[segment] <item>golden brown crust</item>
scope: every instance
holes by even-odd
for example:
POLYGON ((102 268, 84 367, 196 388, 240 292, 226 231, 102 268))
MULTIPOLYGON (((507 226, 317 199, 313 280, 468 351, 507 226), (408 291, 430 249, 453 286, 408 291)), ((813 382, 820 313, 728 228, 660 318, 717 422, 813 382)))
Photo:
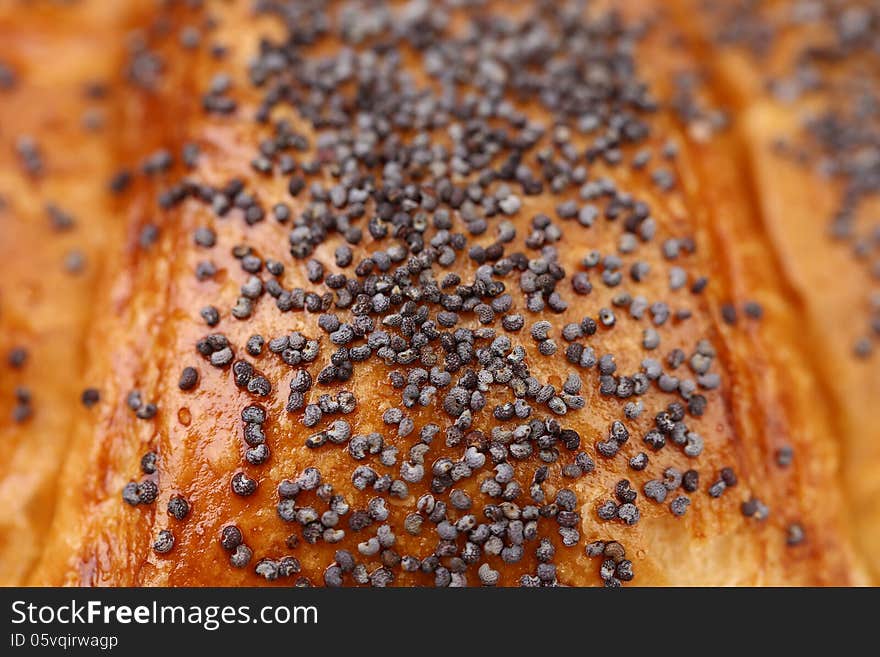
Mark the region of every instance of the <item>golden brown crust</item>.
MULTIPOLYGON (((490 500, 479 489, 495 473, 484 439, 468 433, 463 444, 444 446, 444 431, 454 420, 442 409, 448 386, 427 407, 404 408, 388 374, 413 366, 388 366, 376 356, 356 365, 350 381, 312 386, 305 401, 344 389, 354 393, 358 407, 347 415, 326 416, 313 429, 303 426, 303 411, 286 412, 289 383, 296 370, 265 348, 260 356, 248 355, 244 345, 256 333, 268 340, 296 330, 321 344, 316 362, 305 366, 315 380, 335 349, 314 312, 281 311, 265 293, 244 321, 229 314, 249 276, 232 250, 239 244, 286 265, 278 280, 284 289, 330 290, 307 279, 305 262, 290 255, 289 226, 274 221, 270 209, 275 202, 287 202, 295 219, 307 208, 308 189, 294 199, 287 191, 289 175, 256 173, 251 166, 259 141, 272 133, 252 120, 264 91, 250 87, 245 73, 263 34, 279 35, 278 19, 253 16, 237 2, 212 7, 211 42, 231 46, 226 59, 217 60, 206 46, 184 52, 178 39, 181 27, 202 22, 205 16, 175 8, 145 32, 168 67, 155 91, 117 110, 129 122, 138 115, 149 121, 137 138, 119 129, 115 158, 147 140, 139 159, 161 146, 178 156, 185 141, 200 145, 197 166, 137 178, 120 202, 116 242, 102 251, 105 264, 96 294, 101 314, 82 312, 74 329, 86 336, 84 380, 99 388, 102 400, 92 409, 82 409, 69 390, 48 390, 60 410, 34 414, 73 427, 54 495, 56 511, 39 564, 27 581, 34 584, 99 585, 256 585, 265 581, 254 568, 260 560, 295 556, 301 571, 276 581, 323 583, 338 549, 348 549, 375 579, 381 578, 382 556, 359 554, 357 546, 388 523, 397 539, 392 550, 424 560, 438 547, 438 528, 427 517, 418 536, 409 534, 403 524, 431 483, 431 464, 443 457, 461 460, 469 443, 487 455, 487 464, 435 496, 448 503, 452 487, 469 492, 478 524, 490 500), (347 533, 340 543, 304 542, 302 527, 279 518, 277 485, 314 466, 352 508, 338 523, 347 533), (248 226, 239 209, 217 218, 208 204, 191 197, 164 211, 155 202, 181 176, 219 190, 238 177, 266 210, 265 220, 248 226), (401 499, 352 486, 352 471, 360 464, 397 479, 421 428, 432 421, 443 427, 425 455, 426 476, 401 499), (351 436, 378 432, 398 450, 395 466, 381 466, 376 455, 355 462, 343 443, 305 448, 306 438, 341 418, 349 423, 351 436), (233 369, 212 367, 195 347, 208 334, 224 334, 238 359, 248 360, 272 385, 271 395, 261 398, 235 386, 233 369), (246 465, 241 409, 257 401, 268 413, 264 428, 271 456, 265 465, 246 465), (206 115, 196 102, 219 70, 232 74, 237 110, 230 116, 206 115), (246 568, 234 568, 219 540, 223 526, 238 525, 253 555, 246 568), (391 514, 359 532, 349 528, 349 518, 382 496, 391 514), (126 483, 156 481, 157 500, 132 506, 119 497, 126 483), (235 472, 246 472, 259 483, 255 494, 240 498, 229 489, 235 472), (132 390, 159 408, 154 418, 140 419, 126 402, 132 390), (402 438, 382 415, 399 407, 416 429, 402 438), (191 508, 180 521, 165 511, 172 496, 184 496, 191 508), (159 555, 152 547, 162 529, 174 533, 174 549, 159 555), (198 369, 198 386, 184 392, 177 384, 185 366, 198 369), (150 450, 158 455, 156 475, 141 474, 140 458, 150 450), (198 311, 211 303, 220 310, 220 322, 208 328, 198 311), (193 238, 205 226, 215 231, 216 244, 208 249, 193 238), (217 267, 214 277, 199 281, 195 270, 207 258, 217 267), (145 247, 140 239, 147 224, 158 226, 158 239, 145 247)), ((544 536, 555 545, 557 584, 601 585, 600 560, 585 554, 589 541, 620 541, 635 571, 634 585, 802 585, 859 584, 867 580, 852 541, 872 536, 864 515, 850 525, 851 483, 840 481, 840 467, 861 467, 868 483, 876 463, 854 436, 855 406, 828 380, 827 359, 817 358, 815 333, 826 303, 801 276, 824 247, 794 254, 779 232, 798 223, 788 207, 805 177, 799 170, 771 185, 755 185, 768 165, 757 144, 774 132, 750 111, 735 129, 710 135, 664 108, 648 115, 650 138, 622 149, 624 165, 590 162, 589 180, 608 177, 618 188, 649 205, 657 234, 620 253, 624 224, 599 217, 589 229, 557 215, 560 201, 578 198, 576 184, 561 194, 520 195, 523 207, 506 218, 517 230, 505 253, 540 254, 525 244, 535 214, 545 213, 562 232, 557 261, 567 274, 556 288, 570 305, 563 313, 527 311, 516 272, 502 278, 526 327, 507 332, 497 319, 491 326, 525 349, 529 374, 559 391, 570 371, 582 377, 585 407, 556 418, 582 438, 573 452, 559 444, 543 488, 548 503, 564 488, 576 493, 578 544, 564 548, 558 520, 542 516, 516 564, 484 554, 465 571, 468 584, 480 584, 477 570, 485 561, 506 586, 537 572, 536 549, 544 536), (683 419, 705 442, 701 455, 690 459, 671 439, 656 453, 641 441, 670 402, 688 403, 653 380, 644 394, 623 399, 601 393, 598 367, 579 367, 566 360, 562 327, 599 314, 601 308, 614 308, 615 325, 575 341, 614 356, 618 375, 640 372, 645 358, 656 358, 670 375, 697 380, 687 361, 674 370, 665 363, 671 350, 714 352, 710 372, 720 376, 720 388, 695 389, 707 402, 683 419), (622 255, 624 280, 616 287, 603 285, 600 268, 590 271, 591 294, 576 296, 570 281, 592 249, 622 255), (647 499, 642 486, 671 468, 700 471, 698 491, 673 490, 662 504, 647 499), (596 516, 623 478, 638 492, 639 521, 632 525, 596 516), (623 291, 691 313, 654 326, 650 309, 638 320, 612 300, 623 291), (597 453, 614 420, 623 420, 631 437, 612 458, 597 453), (546 318, 559 352, 543 356, 528 330, 546 318), (595 470, 572 479, 561 472, 581 450, 595 462, 595 470), (732 468, 738 481, 716 498, 708 492, 724 468, 732 468), (757 499, 770 510, 767 519, 745 516, 741 505, 757 499), (654 158, 643 171, 628 164, 640 148, 650 148, 654 158), (663 253, 668 238, 695 245, 671 259, 663 253), (671 170, 677 183, 665 191, 651 177, 659 169, 671 170), (661 337, 659 349, 643 349, 644 330, 655 327, 661 337), (651 462, 643 472, 630 468, 629 459, 644 450, 651 462), (636 260, 650 266, 650 274, 635 282, 628 273, 636 260), (671 501, 682 494, 690 500, 682 518, 670 512, 671 501), (778 464, 778 450, 791 447, 795 456, 787 468, 778 464), (638 419, 623 415, 627 401, 645 405, 638 419), (752 301, 763 310, 760 320, 742 311, 752 301), (710 280, 701 294, 690 291, 700 275, 710 280), (669 282, 684 273, 688 285, 671 291, 669 282), (722 320, 729 306, 738 310, 734 324, 722 320)), ((661 100, 671 98, 675 73, 692 69, 700 54, 675 36, 682 16, 649 10, 656 27, 639 40, 635 59, 639 75, 661 100)), ((309 256, 350 277, 361 258, 393 244, 366 231, 370 213, 352 222, 365 228, 350 267, 334 266, 334 251, 344 240, 333 233, 309 256)), ((472 425, 487 438, 494 427, 517 424, 492 418, 493 406, 514 400, 509 388, 493 383, 472 425)), ((531 504, 530 485, 541 462, 535 453, 514 465, 520 507, 531 504)), ((311 148, 295 157, 300 164, 314 157, 317 134, 302 115, 280 108, 311 148)), ((432 584, 443 575, 405 572, 385 553, 395 585, 432 584)), ((468 283, 477 269, 464 249, 451 269, 468 283)), ((533 99, 523 109, 552 132, 552 114, 533 99)), ((406 67, 420 83, 427 80, 416 52, 406 47, 406 67)), ((303 55, 338 53, 339 41, 325 37, 303 55)), ((500 217, 493 217, 485 234, 469 239, 485 247, 495 242, 500 217)), ((631 22, 645 13, 644 3, 614 3, 631 22)), ((301 492, 296 504, 328 509, 312 490, 301 492)), ((839 376, 872 378, 846 357, 839 376)), ((555 417, 546 404, 530 399, 533 418, 555 417)), ((474 312, 462 312, 460 327, 480 328, 474 312)), ((572 138, 581 154, 589 141, 572 130, 572 138)), ((307 181, 336 184, 327 170, 307 181)), ((701 101, 718 103, 717 91, 703 89, 701 101)), ((26 565, 4 579, 19 582, 26 565)), ((449 30, 463 29, 460 11, 449 30)), ((330 310, 350 322, 350 310, 330 310)), ((449 509, 452 521, 468 512, 449 509)), ((532 166, 537 146, 523 159, 532 166)), ((458 210, 453 230, 463 230, 458 210)), ((448 272, 435 264, 437 279, 448 272)))
MULTIPOLYGON (((870 256, 856 257, 855 243, 876 231, 877 198, 868 194, 855 207, 853 239, 831 239, 835 218, 845 204, 846 181, 821 174, 822 157, 835 157, 834 152, 822 152, 808 126, 828 112, 850 115, 862 95, 876 94, 878 79, 876 52, 870 53, 871 36, 859 35, 864 16, 871 16, 871 3, 839 2, 798 10, 796 3, 770 2, 757 6, 711 4, 687 0, 675 4, 677 16, 695 47, 701 48, 712 80, 733 115, 736 134, 744 152, 743 164, 753 187, 753 212, 774 255, 797 321, 791 331, 781 334, 775 345, 798 338, 803 342, 801 360, 808 364, 807 396, 825 400, 830 423, 824 425, 840 455, 840 477, 858 548, 876 577, 880 571, 880 506, 878 500, 880 449, 880 427, 871 404, 880 394, 880 380, 874 360, 852 356, 860 343, 870 345, 871 321, 877 322, 878 267, 870 256), (805 70, 820 83, 811 86, 805 70), (810 49, 827 55, 804 56, 810 49), (724 43, 719 46, 718 35, 725 35, 724 43)), ((867 153, 877 146, 864 141, 860 146, 867 153)), ((857 161, 854 148, 849 156, 854 165, 857 161)))
POLYGON ((107 96, 119 92, 109 84, 123 63, 121 38, 98 43, 93 34, 124 34, 128 13, 100 2, 68 6, 9 3, 0 8, 0 60, 9 79, 0 91, 0 263, 0 348, 3 372, 0 380, 0 438, 5 450, 0 469, 0 582, 20 583, 38 558, 53 512, 59 469, 66 452, 70 425, 86 386, 84 336, 96 312, 94 289, 103 274, 101 255, 115 244, 118 227, 104 193, 104 184, 115 172, 114 151, 108 127, 116 124, 115 110, 122 98, 107 96), (6 364, 15 352, 23 359, 17 368, 6 364), (35 149, 38 156, 28 165, 22 158, 35 149))

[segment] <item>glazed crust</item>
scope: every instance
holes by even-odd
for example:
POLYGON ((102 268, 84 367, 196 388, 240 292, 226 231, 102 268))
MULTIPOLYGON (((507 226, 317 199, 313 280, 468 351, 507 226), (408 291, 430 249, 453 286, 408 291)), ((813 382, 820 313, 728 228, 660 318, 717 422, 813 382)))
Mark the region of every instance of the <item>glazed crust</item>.
MULTIPOLYGON (((305 427, 303 409, 287 412, 289 383, 304 368, 316 379, 336 348, 312 311, 281 312, 267 293, 254 302, 251 316, 239 320, 229 312, 249 277, 234 247, 285 263, 281 287, 330 292, 323 282, 309 281, 305 260, 290 256, 290 225, 276 222, 269 209, 282 200, 298 218, 309 206, 308 190, 292 198, 286 174, 258 174, 250 164, 270 128, 253 122, 263 91, 249 85, 246 70, 265 35, 280 35, 277 18, 253 15, 240 2, 211 6, 211 41, 229 47, 221 60, 206 47, 181 49, 180 28, 204 21, 204 13, 173 7, 143 21, 141 32, 167 65, 156 87, 110 103, 117 119, 104 132, 88 177, 104 180, 161 147, 177 155, 186 143, 199 144, 200 156, 192 169, 177 165, 156 176, 137 175, 121 197, 84 191, 79 211, 103 236, 86 255, 100 264, 74 279, 58 271, 49 279, 25 250, 9 249, 16 220, 31 227, 36 193, 11 181, 2 193, 12 201, 0 230, 5 269, 62 292, 68 311, 28 312, 15 341, 33 345, 34 358, 20 375, 35 392, 34 415, 27 423, 1 425, 21 454, 0 473, 2 499, 15 502, 0 528, 5 582, 41 585, 263 585, 256 563, 295 556, 300 571, 275 583, 322 583, 345 548, 372 574, 387 566, 396 585, 432 585, 438 573, 406 572, 356 548, 386 523, 395 535, 394 552, 423 560, 438 549, 438 528, 426 517, 418 535, 406 531, 406 519, 431 487, 431 465, 444 457, 459 462, 470 445, 485 453, 493 427, 517 424, 493 418, 492 407, 515 399, 507 387, 492 385, 471 429, 457 445, 443 444, 451 418, 444 410, 444 388, 429 405, 405 408, 390 375, 414 366, 388 365, 377 356, 356 364, 349 381, 312 385, 305 402, 346 389, 355 395, 357 408, 305 427), (300 525, 279 518, 277 486, 314 467, 352 509, 337 525, 346 532, 340 543, 304 541, 300 525), (156 200, 182 177, 219 190, 238 178, 266 209, 266 219, 249 226, 238 208, 221 217, 193 196, 162 210, 156 200), (426 423, 442 427, 425 455, 426 476, 399 498, 353 486, 352 473, 361 464, 395 478, 426 423), (377 454, 355 462, 345 444, 304 445, 310 436, 343 418, 354 436, 377 432, 398 451, 395 465, 382 465, 377 454), (213 367, 196 347, 209 334, 219 334, 272 385, 270 395, 257 396, 236 386, 233 367, 213 367), (255 333, 269 340, 296 331, 320 344, 316 361, 291 367, 268 349, 250 356, 244 346, 255 333), (256 402, 267 411, 263 429, 272 455, 262 466, 246 464, 241 410, 256 402), (219 71, 230 73, 238 109, 229 116, 207 115, 197 101, 219 71), (219 539, 224 526, 237 525, 254 556, 246 568, 234 568, 219 539), (361 530, 350 529, 349 517, 384 496, 390 515, 361 530), (146 480, 157 483, 157 500, 132 506, 120 498, 126 483, 146 480), (232 493, 229 482, 240 471, 257 481, 257 492, 245 498, 232 493), (394 407, 413 420, 414 432, 403 436, 383 418, 394 407), (140 419, 127 402, 133 389, 158 409, 154 417, 140 419), (190 505, 184 520, 168 515, 168 501, 181 495, 190 505), (161 555, 152 547, 162 529, 173 532, 174 548, 161 555), (84 409, 78 395, 85 385, 100 390, 100 403, 84 409), (195 388, 180 390, 181 370, 190 365, 200 374, 195 388), (219 308, 220 322, 208 328, 199 311, 208 304, 219 308), (58 380, 56 362, 78 362, 82 370, 58 380), (217 237, 212 247, 201 246, 193 236, 208 226, 217 237), (195 273, 205 259, 215 264, 216 274, 202 281, 195 273), (142 474, 141 457, 157 453, 156 473, 142 474), (144 227, 158 227, 157 240, 144 245, 144 227), (39 443, 46 457, 33 464, 32 450, 39 443)), ((865 445, 878 426, 865 412, 877 394, 877 374, 850 357, 851 336, 843 330, 823 331, 829 307, 843 313, 853 299, 831 282, 822 287, 818 260, 830 257, 821 229, 833 189, 809 184, 811 172, 778 164, 765 146, 786 119, 756 100, 727 130, 685 123, 665 105, 648 117, 650 136, 638 146, 654 152, 648 168, 590 162, 589 179, 609 178, 619 190, 649 204, 657 233, 630 253, 619 251, 626 225, 599 217, 590 228, 557 216, 560 202, 577 198, 577 185, 560 194, 521 195, 522 206, 509 216, 490 218, 488 230, 468 243, 490 246, 503 219, 517 230, 505 253, 541 254, 526 244, 535 215, 546 214, 561 231, 556 262, 567 272, 557 288, 570 305, 562 313, 528 311, 514 273, 502 278, 526 327, 508 332, 497 320, 489 326, 524 348, 529 374, 559 391, 571 371, 580 375, 585 405, 555 419, 581 436, 579 449, 559 448, 542 487, 547 504, 562 490, 574 491, 578 544, 564 547, 558 519, 542 517, 515 564, 486 554, 465 572, 469 584, 480 584, 476 569, 485 561, 506 586, 538 571, 538 539, 547 537, 555 547, 556 584, 576 586, 602 585, 601 558, 589 557, 584 546, 595 541, 619 541, 640 585, 849 585, 869 582, 864 562, 877 538, 878 519, 863 499, 877 480, 879 454, 865 445), (671 442, 655 453, 641 441, 671 402, 688 402, 652 381, 643 395, 625 398, 601 393, 600 371, 568 362, 562 327, 600 316, 601 309, 614 309, 616 323, 575 341, 614 358, 618 375, 641 372, 644 358, 656 358, 670 375, 696 380, 687 361, 673 370, 665 359, 676 348, 689 360, 702 339, 714 352, 710 371, 721 378, 718 388, 698 389, 706 408, 684 419, 705 443, 696 459, 671 442), (570 280, 591 250, 622 254, 623 283, 613 288, 602 283, 601 268, 590 271, 591 293, 575 296, 570 280), (645 498, 643 485, 671 468, 700 471, 697 491, 673 490, 662 504, 645 498), (689 313, 656 326, 613 302, 623 290, 689 313), (638 492, 636 525, 596 515, 623 478, 638 492), (610 458, 598 453, 615 419, 624 422, 631 438, 610 458), (558 353, 544 356, 528 333, 537 320, 548 320, 558 353), (596 469, 573 478, 562 473, 578 451, 586 452, 596 469), (717 498, 708 493, 728 467, 738 480, 717 498), (766 520, 744 514, 742 504, 758 498, 770 511, 766 520), (666 191, 651 178, 657 168, 672 171, 676 183, 666 191), (670 259, 662 247, 669 238, 695 246, 670 259), (650 265, 650 274, 637 283, 628 274, 636 260, 650 265), (654 326, 662 339, 658 349, 643 348, 645 330, 654 326), (672 514, 669 504, 680 494, 690 499, 683 517, 672 514), (628 463, 639 451, 648 453, 649 466, 637 472, 628 463), (638 418, 624 416, 624 406, 639 399, 645 408, 638 418), (796 455, 789 466, 780 465, 778 453, 788 447, 796 455), (688 285, 671 291, 670 280, 684 272, 688 285), (751 301, 762 309, 760 319, 742 311, 751 301), (703 275, 710 283, 698 294, 690 288, 703 275), (737 309, 736 322, 724 321, 728 307, 737 309), (804 540, 789 540, 800 527, 804 540)), ((705 47, 685 38, 697 30, 677 4, 669 12, 635 3, 614 3, 628 22, 649 17, 654 26, 637 43, 634 61, 656 98, 671 99, 675 74, 694 68, 705 47)), ((358 261, 394 243, 365 232, 348 268, 334 265, 334 252, 345 240, 331 232, 308 257, 351 277, 358 261)), ((453 487, 471 495, 476 522, 485 522, 483 481, 497 474, 489 456, 484 466, 434 496, 448 503, 453 487)), ((287 108, 277 109, 310 144, 297 161, 320 158, 314 126, 287 108)), ((536 468, 544 464, 535 453, 522 460, 510 459, 525 507, 536 468)), ((759 97, 725 80, 696 91, 700 103, 728 104, 730 93, 759 97)), ((22 308, 15 279, 3 280, 3 333, 17 322, 6 308, 22 308)), ((464 249, 449 269, 469 283, 478 268, 464 249)), ((554 118, 538 101, 526 100, 521 109, 550 129, 554 118)), ((44 236, 24 234, 39 257, 54 263, 63 244, 37 248, 44 236)), ((407 51, 404 67, 419 84, 428 81, 416 52, 407 51)), ((306 51, 310 57, 333 55, 342 45, 326 36, 306 51)), ((312 489, 299 493, 296 505, 328 508, 312 489)), ((462 312, 458 329, 483 327, 474 312, 462 312)), ((531 400, 533 418, 554 418, 547 405, 531 400)), ((66 193, 83 189, 78 182, 58 177, 66 193)), ((326 169, 307 182, 337 183, 326 169)), ((465 17, 458 11, 448 30, 464 29, 465 17)), ((638 148, 625 147, 622 160, 629 163, 638 148)), ((590 142, 572 133, 580 153, 590 142)), ((870 285, 862 280, 851 287, 854 296, 870 285)), ((450 521, 468 513, 449 507, 450 521)), ((347 322, 351 311, 329 309, 347 322)), ((854 266, 840 257, 839 272, 854 266)))
POLYGON ((60 466, 66 454, 71 424, 80 406, 86 359, 84 337, 102 304, 94 294, 102 275, 102 254, 116 245, 121 224, 115 218, 103 185, 118 168, 118 144, 103 127, 116 124, 120 106, 128 101, 111 82, 124 62, 122 42, 116 37, 99 44, 93 34, 124 34, 132 20, 129 13, 107 3, 80 3, 63 9, 37 3, 26 6, 11 2, 0 7, 0 62, 15 74, 15 85, 0 92, 0 318, 0 348, 4 357, 0 379, 0 439, 5 448, 0 470, 0 583, 22 583, 39 555, 53 513, 60 466), (22 165, 19 147, 29 139, 38 145, 42 167, 30 171, 22 165), (15 422, 13 416, 21 405, 15 392, 20 386, 31 392, 30 414, 26 422, 15 422), (26 352, 25 362, 18 368, 7 367, 7 355, 20 348, 26 352), (50 206, 64 217, 53 221, 50 206))
MULTIPOLYGON (((871 406, 880 396, 880 377, 873 361, 853 359, 853 347, 866 332, 866 312, 878 292, 878 278, 862 258, 855 257, 851 239, 830 241, 833 221, 841 209, 846 183, 819 172, 816 142, 804 136, 804 126, 829 111, 851 112, 858 94, 854 78, 867 89, 877 89, 876 47, 874 57, 859 51, 831 57, 820 63, 822 85, 808 92, 799 91, 795 100, 784 90, 795 78, 793 70, 807 49, 827 48, 836 43, 847 14, 868 7, 869 3, 828 3, 819 15, 798 20, 793 4, 779 1, 763 3, 759 12, 747 12, 745 5, 683 1, 675 4, 676 16, 694 46, 708 55, 713 83, 735 116, 735 132, 744 152, 743 165, 748 172, 754 201, 752 209, 774 254, 798 318, 798 333, 803 336, 806 348, 804 357, 810 364, 814 393, 826 400, 832 424, 828 428, 841 453, 840 474, 858 545, 876 579, 880 574, 880 477, 876 474, 880 457, 880 425, 871 406), (746 17, 772 29, 773 39, 757 53, 748 27, 740 28, 741 38, 721 47, 712 44, 712 36, 719 33, 733 14, 746 17), (780 152, 779 143, 787 144, 789 151, 808 154, 809 167, 790 153, 780 152)), ((854 235, 870 234, 879 208, 876 196, 868 196, 856 207, 854 235)))

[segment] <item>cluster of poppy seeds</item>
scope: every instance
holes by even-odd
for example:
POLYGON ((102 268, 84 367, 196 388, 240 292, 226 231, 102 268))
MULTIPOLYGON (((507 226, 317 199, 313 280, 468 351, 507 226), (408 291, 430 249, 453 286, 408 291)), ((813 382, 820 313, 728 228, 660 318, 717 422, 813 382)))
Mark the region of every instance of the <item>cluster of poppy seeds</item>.
MULTIPOLYGON (((691 310, 629 291, 658 274, 639 253, 652 248, 661 255, 668 292, 700 296, 710 280, 688 274, 696 243, 689 235, 660 240, 650 204, 591 170, 628 167, 663 195, 676 190, 675 145, 670 141, 654 156, 652 118, 661 107, 637 72, 633 52, 647 25, 627 25, 615 14, 587 16, 578 3, 540 2, 523 18, 474 11, 465 26, 455 26, 444 3, 346 5, 331 16, 321 2, 263 0, 254 6, 286 27, 283 37, 264 36, 246 71, 249 84, 261 101, 248 111, 261 135, 250 163, 256 177, 285 176, 287 197, 268 203, 239 177, 217 187, 194 179, 201 149, 187 142, 179 158, 163 148, 112 177, 108 190, 122 195, 136 174, 154 178, 184 166, 187 176, 163 188, 157 200, 160 213, 186 202, 202 204, 217 221, 241 220, 250 231, 269 221, 286 231, 287 241, 270 259, 244 243, 231 249, 241 268, 241 285, 231 298, 206 298, 193 310, 207 330, 193 346, 192 362, 173 375, 182 394, 199 395, 203 379, 222 373, 249 402, 241 408, 242 464, 222 483, 230 496, 249 499, 266 480, 256 474, 273 458, 266 433, 271 399, 287 394, 285 411, 304 427, 304 457, 335 449, 350 464, 349 481, 333 483, 313 464, 277 483, 276 516, 292 529, 281 553, 255 554, 242 527, 227 522, 217 539, 231 567, 294 584, 391 586, 402 573, 420 573, 436 586, 494 585, 521 563, 521 586, 566 585, 555 561, 558 550, 581 550, 600 560, 598 580, 610 587, 634 580, 634 569, 621 542, 581 536, 582 527, 632 528, 653 504, 678 522, 699 493, 710 503, 738 483, 731 467, 701 476, 697 467, 705 442, 696 428, 722 378, 713 369, 717 351, 705 337, 688 348, 662 348, 668 331, 691 318, 691 310), (384 372, 395 403, 382 411, 383 431, 363 432, 348 418, 362 403, 349 388, 365 367, 384 372), (314 334, 252 335, 240 345, 221 330, 224 322, 255 323, 256 310, 306 315, 314 334), (631 438, 642 450, 627 460, 632 479, 621 478, 593 509, 577 496, 576 485, 618 454, 631 438), (620 231, 616 251, 584 253, 577 271, 566 271, 559 253, 566 233, 600 231, 600 223, 620 231), (625 321, 644 324, 635 346, 646 352, 637 369, 621 368, 614 353, 602 351, 600 337, 625 321), (600 437, 581 436, 569 420, 587 409, 593 393, 622 410, 600 437), (336 547, 322 574, 306 574, 294 551, 322 542, 336 547), (547 318, 589 305, 597 290, 611 291, 611 301, 557 330, 547 318), (512 219, 527 214, 530 197, 554 198, 554 212, 532 215, 523 236, 512 219), (259 360, 272 358, 288 367, 289 392, 259 368, 259 360), (425 554, 400 554, 399 537, 428 536, 434 544, 425 554), (272 113, 291 107, 313 137, 272 113), (673 449, 695 465, 683 470, 661 463, 673 449), (284 287, 287 269, 303 272, 307 286, 284 287), (561 386, 541 377, 546 358, 560 375, 561 386), (636 436, 633 422, 647 411, 654 424, 636 436), (529 102, 549 117, 549 127, 520 108, 529 102), (369 498, 361 505, 336 490, 343 485, 369 498), (668 396, 661 408, 648 409, 656 393, 668 396), (410 60, 416 62, 426 82, 413 80, 410 60), (330 54, 314 47, 329 41, 341 45, 330 54), (432 409, 431 422, 418 426, 422 408, 432 409)), ((201 94, 201 109, 218 122, 245 115, 233 74, 220 72, 201 94)), ((121 498, 132 507, 156 503, 161 454, 149 450, 140 461, 141 476, 125 485, 121 498)), ((169 490, 168 524, 153 537, 152 550, 163 559, 175 557, 175 525, 191 517, 191 501, 169 490)), ((210 255, 222 240, 207 220, 191 234, 197 282, 208 282, 219 273, 210 255)), ((126 75, 137 87, 155 88, 164 68, 161 57, 139 42, 132 51, 126 75)), ((34 176, 44 169, 38 143, 22 137, 17 146, 22 165, 34 176)), ((126 403, 139 420, 151 421, 163 407, 132 389, 126 403)), ((722 306, 723 321, 762 317, 760 305, 722 306)), ((55 205, 46 210, 56 230, 67 230, 76 219, 55 205)), ((763 520, 770 510, 753 496, 740 507, 747 518, 763 520)), ((158 242, 162 225, 149 223, 138 238, 144 250, 158 242)), ((202 34, 192 29, 181 33, 181 48, 198 49, 202 34)), ((793 523, 782 540, 793 546, 806 540, 802 526, 793 523)), ((14 85, 13 74, 0 66, 0 85, 14 85)), ((96 389, 81 398, 87 407, 100 400, 96 389)), ((791 462, 790 451, 776 454, 780 468, 791 462)), ((873 178, 858 173, 860 195, 873 178)), ((213 45, 214 59, 224 63, 225 48, 213 45)))
MULTIPOLYGON (((30 388, 22 385, 17 385, 14 390, 15 400, 12 413, 12 421, 20 425, 30 419, 33 413, 33 402, 30 388)), ((28 351, 25 347, 17 346, 9 350, 7 354, 6 361, 9 368, 16 371, 25 369, 29 356, 28 351)))
POLYGON ((632 580, 634 576, 633 565, 631 561, 626 558, 626 551, 623 545, 615 541, 600 541, 588 543, 585 550, 587 556, 593 559, 601 559, 599 574, 605 585, 611 587, 619 587, 624 582, 632 580))

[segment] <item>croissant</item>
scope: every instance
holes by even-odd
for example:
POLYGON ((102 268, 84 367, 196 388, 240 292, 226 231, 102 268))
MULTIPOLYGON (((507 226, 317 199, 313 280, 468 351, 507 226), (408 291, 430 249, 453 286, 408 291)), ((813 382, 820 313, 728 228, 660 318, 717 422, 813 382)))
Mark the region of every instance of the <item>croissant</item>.
POLYGON ((7 585, 144 586, 657 586, 871 585, 880 575, 880 381, 875 353, 880 332, 880 50, 880 9, 871 2, 554 1, 320 2, 310 0, 106 2, 6 3, 0 10, 0 401, 0 583, 7 585))

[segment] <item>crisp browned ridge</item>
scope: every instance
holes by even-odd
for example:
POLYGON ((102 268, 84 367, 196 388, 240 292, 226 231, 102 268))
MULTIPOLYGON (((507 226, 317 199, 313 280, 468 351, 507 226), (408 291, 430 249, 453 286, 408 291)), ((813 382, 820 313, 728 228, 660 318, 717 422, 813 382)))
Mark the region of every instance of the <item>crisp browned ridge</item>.
POLYGON ((181 1, 110 3, 84 1, 0 7, 0 445, 0 583, 45 585, 538 586, 868 584, 880 576, 880 426, 873 405, 880 396, 876 354, 880 332, 880 12, 875 3, 790 1, 441 2, 181 1))

